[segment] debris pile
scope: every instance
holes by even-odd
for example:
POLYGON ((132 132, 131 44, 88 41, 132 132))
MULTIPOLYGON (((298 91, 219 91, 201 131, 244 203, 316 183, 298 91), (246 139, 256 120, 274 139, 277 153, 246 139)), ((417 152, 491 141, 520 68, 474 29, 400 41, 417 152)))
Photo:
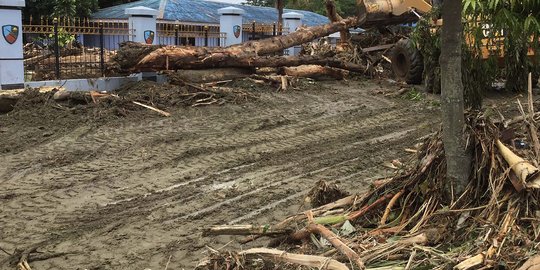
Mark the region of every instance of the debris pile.
MULTIPOLYGON (((522 115, 509 120, 491 118, 481 113, 468 113, 468 146, 473 155, 470 183, 463 194, 454 194, 446 180, 446 161, 440 132, 431 136, 416 150, 417 163, 392 178, 376 180, 368 193, 348 196, 290 217, 277 224, 269 225, 250 225, 252 230, 246 230, 240 226, 222 226, 211 234, 250 235, 249 242, 262 237, 272 237, 267 247, 251 249, 240 252, 226 252, 210 249, 208 257, 200 262, 198 269, 429 269, 513 269, 517 269, 525 263, 537 267, 540 260, 534 256, 539 245, 540 229, 540 184, 538 128, 535 123, 539 120, 540 114, 535 114, 530 100, 528 114, 520 106, 522 115)), ((315 191, 324 191, 328 186, 318 183, 315 191)), ((217 227, 205 229, 210 232, 217 227)))
POLYGON ((227 87, 226 85, 206 85, 186 84, 182 85, 162 84, 146 81, 132 84, 113 92, 72 92, 55 89, 46 89, 42 91, 35 89, 27 89, 23 92, 0 96, 0 112, 7 113, 13 110, 20 111, 37 106, 47 106, 62 111, 74 113, 89 112, 95 119, 110 115, 124 117, 135 111, 150 110, 165 116, 171 116, 165 110, 176 107, 196 107, 210 105, 221 105, 225 103, 239 103, 258 98, 255 93, 238 88, 227 87))

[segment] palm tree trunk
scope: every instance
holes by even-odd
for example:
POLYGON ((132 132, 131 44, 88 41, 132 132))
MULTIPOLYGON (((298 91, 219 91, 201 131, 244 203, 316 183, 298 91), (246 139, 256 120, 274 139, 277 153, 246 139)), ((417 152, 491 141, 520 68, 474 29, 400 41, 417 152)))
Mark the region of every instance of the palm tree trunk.
POLYGON ((460 195, 465 189, 469 179, 471 158, 466 149, 465 130, 464 107, 463 84, 461 74, 461 65, 462 33, 463 27, 461 19, 462 1, 458 0, 452 1, 444 1, 442 13, 444 22, 442 30, 441 55, 440 64, 441 62, 442 106, 443 140, 447 164, 447 193, 453 198, 460 195))

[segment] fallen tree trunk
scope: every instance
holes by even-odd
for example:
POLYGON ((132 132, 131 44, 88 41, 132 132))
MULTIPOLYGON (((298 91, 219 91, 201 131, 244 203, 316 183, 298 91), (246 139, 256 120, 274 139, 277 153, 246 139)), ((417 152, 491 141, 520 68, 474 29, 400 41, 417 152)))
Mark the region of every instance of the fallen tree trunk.
MULTIPOLYGON (((297 59, 295 63, 293 58, 262 58, 266 56, 279 53, 288 48, 294 47, 337 32, 346 31, 350 28, 362 26, 368 17, 372 20, 385 20, 392 17, 388 12, 368 13, 363 0, 356 0, 359 12, 358 16, 343 19, 323 25, 301 28, 287 35, 273 37, 260 40, 255 40, 223 48, 194 47, 188 46, 179 47, 171 46, 151 46, 128 43, 122 44, 119 51, 113 60, 118 64, 118 68, 123 71, 154 71, 188 69, 202 69, 224 67, 234 67, 238 68, 253 67, 262 67, 295 66, 309 64, 321 64, 316 62, 297 59)), ((351 70, 342 64, 338 66, 334 65, 330 66, 351 70)), ((357 69, 353 71, 361 71, 357 69)))
POLYGON ((176 84, 179 82, 204 83, 211 82, 225 81, 237 79, 244 78, 251 76, 254 72, 252 69, 230 68, 215 68, 217 69, 205 70, 182 70, 167 72, 167 74, 171 83, 176 84))
MULTIPOLYGON (((140 55, 146 53, 152 49, 155 49, 151 54, 159 52, 163 49, 168 50, 165 58, 159 57, 155 61, 136 66, 136 69, 147 71, 173 70, 222 68, 243 68, 270 67, 282 67, 308 65, 318 65, 344 69, 349 71, 362 73, 366 70, 365 66, 352 63, 345 62, 341 60, 332 58, 323 58, 316 56, 261 56, 231 55, 227 54, 219 61, 209 61, 198 58, 199 54, 212 48, 203 47, 165 47, 160 49, 156 47, 131 42, 123 44, 120 50, 120 54, 122 58, 129 59, 125 64, 120 64, 125 68, 130 65, 137 56, 127 57, 128 50, 140 55), (127 49, 122 53, 124 47, 127 49), (190 57, 186 57, 186 55, 193 55, 190 57)), ((212 55, 207 56, 212 58, 212 55)))
POLYGON ((313 27, 301 28, 294 32, 287 35, 274 37, 266 39, 251 41, 223 48, 193 47, 177 47, 171 46, 160 48, 143 57, 134 68, 137 70, 163 70, 167 66, 171 69, 186 69, 185 64, 195 69, 194 65, 202 68, 217 67, 225 67, 224 63, 233 63, 241 59, 250 60, 259 56, 267 55, 280 52, 288 48, 306 43, 318 38, 323 37, 363 23, 354 17, 332 23, 313 27))
POLYGON ((316 79, 325 79, 329 78, 333 79, 342 80, 348 76, 350 72, 346 70, 337 68, 327 67, 322 66, 318 65, 304 65, 296 67, 284 67, 283 71, 285 75, 296 77, 304 77, 316 79))

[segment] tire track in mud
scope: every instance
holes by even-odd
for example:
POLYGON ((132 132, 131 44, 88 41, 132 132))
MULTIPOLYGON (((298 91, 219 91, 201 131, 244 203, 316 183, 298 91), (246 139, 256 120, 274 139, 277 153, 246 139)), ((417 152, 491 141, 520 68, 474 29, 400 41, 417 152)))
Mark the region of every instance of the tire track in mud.
MULTIPOLYGON (((361 122, 353 122, 347 125, 337 125, 325 122, 321 127, 317 126, 317 131, 304 133, 300 132, 300 136, 294 136, 306 127, 305 125, 298 127, 294 125, 277 130, 265 131, 254 136, 249 135, 219 138, 209 144, 216 149, 212 151, 221 151, 224 145, 226 150, 209 155, 195 155, 191 157, 182 165, 173 168, 167 182, 174 181, 174 177, 178 175, 179 170, 183 175, 198 164, 204 164, 208 167, 223 164, 228 161, 241 159, 249 155, 266 151, 282 151, 286 149, 295 149, 301 145, 305 145, 325 139, 337 138, 346 135, 351 135, 359 130, 369 127, 388 119, 392 116, 401 114, 402 110, 396 112, 387 112, 378 114, 373 118, 368 118, 361 122)), ((118 167, 128 171, 138 161, 130 155, 116 155, 122 152, 123 146, 118 149, 112 148, 110 159, 104 158, 97 159, 94 163, 77 163, 73 166, 66 166, 54 169, 54 174, 50 177, 59 180, 63 178, 70 182, 76 181, 88 182, 88 180, 94 180, 99 176, 100 168, 118 167)), ((173 144, 168 144, 163 148, 155 149, 156 154, 160 154, 165 160, 184 155, 182 154, 198 148, 202 143, 207 143, 208 139, 184 143, 179 145, 173 144)), ((89 182, 86 190, 91 190, 93 194, 110 194, 109 186, 96 187, 95 183, 89 182)), ((29 190, 36 184, 32 177, 24 177, 30 181, 19 181, 17 187, 29 190)), ((56 193, 54 196, 62 198, 71 198, 77 195, 59 190, 60 194, 56 193)), ((85 139, 86 143, 92 145, 92 140, 85 139)), ((400 120, 393 118, 394 123, 400 120)), ((75 149, 79 145, 72 145, 75 149)), ((136 179, 138 184, 141 179, 136 179)), ((315 129, 315 125, 309 128, 315 129)), ((144 166, 156 166, 150 164, 144 166)))
MULTIPOLYGON (((239 210, 244 209, 253 210, 253 205, 259 205, 263 204, 262 208, 256 208, 254 216, 271 208, 265 207, 266 203, 277 202, 275 205, 279 205, 292 199, 302 197, 297 193, 292 196, 286 197, 291 193, 278 191, 270 193, 265 193, 255 196, 244 201, 239 205, 234 205, 233 209, 226 203, 219 203, 211 209, 202 210, 208 214, 208 210, 216 210, 221 209, 218 216, 224 216, 233 217, 238 216, 239 210)), ((158 219, 151 224, 143 225, 148 229, 158 234, 170 234, 169 230, 173 228, 176 230, 184 224, 200 224, 192 228, 197 228, 202 226, 216 223, 220 223, 221 219, 207 218, 213 216, 212 214, 208 215, 203 219, 194 219, 197 215, 202 214, 200 211, 178 218, 173 215, 167 215, 167 219, 162 220, 158 219), (181 222, 180 220, 189 218, 190 223, 181 222), (156 223, 161 225, 156 227, 156 223), (169 228, 164 230, 163 227, 169 228)), ((334 168, 338 171, 342 167, 359 159, 360 158, 356 157, 324 168, 293 176, 283 180, 281 182, 288 182, 288 190, 305 190, 310 188, 314 181, 302 183, 289 182, 292 179, 301 179, 312 178, 325 171, 334 168)), ((163 203, 163 201, 177 194, 177 192, 170 194, 159 194, 160 196, 153 198, 148 198, 141 202, 131 205, 120 205, 114 206, 119 208, 126 209, 129 213, 133 207, 139 208, 143 205, 150 203, 158 205, 163 203)), ((400 139, 403 134, 409 134, 408 130, 399 132, 395 132, 389 135, 385 135, 366 140, 364 144, 369 146, 369 143, 380 141, 392 142, 392 140, 400 139)), ((193 235, 184 237, 175 235, 185 240, 177 240, 184 245, 189 245, 193 240, 192 236, 198 234, 197 230, 193 231, 188 229, 184 234, 193 235)), ((353 178, 363 174, 362 173, 373 176, 374 167, 366 170, 346 175, 340 179, 341 181, 353 178)), ((107 214, 113 219, 119 218, 124 219, 124 215, 114 211, 107 214)), ((155 207, 146 212, 141 209, 137 209, 139 215, 157 210, 155 207)), ((129 216, 128 214, 127 219, 138 219, 137 216, 129 216)), ((279 186, 279 183, 271 183, 270 186, 279 186)), ((193 260, 193 256, 187 256, 186 259, 190 258, 193 260)), ((200 252, 199 248, 192 252, 200 252)), ((255 169, 250 166, 249 169, 255 169)), ((106 213, 100 213, 101 216, 106 213)), ((191 260, 190 264, 195 262, 191 260)), ((231 170, 230 172, 238 173, 231 170)), ((180 230, 185 231, 185 228, 180 230)), ((316 159, 318 157, 311 157, 316 159)), ((102 235, 97 237, 104 237, 102 235)), ((180 265, 185 266, 185 264, 180 265)))
MULTIPOLYGON (((176 261, 170 266, 192 267, 207 239, 198 239, 198 228, 216 223, 239 222, 250 219, 278 219, 280 214, 291 214, 286 207, 294 204, 315 181, 322 179, 348 181, 363 175, 372 175, 380 171, 377 165, 381 159, 396 157, 394 152, 380 154, 385 147, 381 142, 400 144, 424 132, 426 122, 420 122, 414 117, 402 117, 410 112, 410 108, 401 108, 394 102, 351 91, 344 95, 308 98, 309 103, 317 106, 272 103, 265 109, 254 108, 238 113, 239 119, 199 116, 192 119, 180 119, 148 121, 122 126, 76 130, 60 139, 14 155, 0 157, 8 167, 2 176, 10 179, 1 183, 7 187, 0 195, 14 193, 14 198, 2 200, 2 215, 9 218, 0 222, 3 234, 12 237, 10 245, 26 241, 33 242, 47 237, 46 232, 65 233, 66 237, 53 247, 60 251, 73 249, 90 251, 90 256, 74 256, 71 261, 82 267, 109 261, 110 255, 120 250, 129 250, 137 256, 118 254, 119 267, 156 268, 163 252, 175 252, 176 261), (125 240, 108 244, 114 234, 125 240), (288 120, 283 122, 271 120, 282 117, 288 120), (69 161, 70 155, 82 159, 69 161), (275 211, 265 218, 260 215, 275 211), (138 256, 151 259, 147 260, 135 259, 138 256), (30 237, 19 236, 21 231, 30 237), (137 245, 141 240, 149 244, 137 245), (81 158, 80 153, 90 153, 81 158)), ((54 262, 41 262, 37 267, 47 269, 54 262)), ((293 93, 301 97, 291 100, 304 99, 306 95, 293 93)), ((218 112, 228 108, 216 108, 218 112)))

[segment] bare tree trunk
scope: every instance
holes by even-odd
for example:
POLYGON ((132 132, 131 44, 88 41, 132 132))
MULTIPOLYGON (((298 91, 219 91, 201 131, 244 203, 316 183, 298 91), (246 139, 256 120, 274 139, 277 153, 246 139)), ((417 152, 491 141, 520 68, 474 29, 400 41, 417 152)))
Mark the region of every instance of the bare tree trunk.
POLYGON ((471 156, 467 153, 465 137, 465 130, 464 107, 463 87, 461 71, 462 30, 463 28, 461 19, 462 1, 444 1, 442 14, 444 22, 442 30, 441 66, 442 104, 443 140, 447 164, 447 193, 453 198, 460 195, 465 189, 469 179, 471 156))
MULTIPOLYGON (((326 0, 325 7, 326 5, 327 16, 331 22, 336 22, 342 20, 343 18, 338 14, 336 6, 334 0, 326 0)), ((350 29, 345 29, 340 31, 340 40, 339 49, 343 50, 349 46, 350 37, 351 37, 349 30, 350 29)))
POLYGON ((278 20, 277 24, 278 28, 277 28, 279 33, 282 33, 283 25, 283 18, 284 2, 286 0, 276 0, 276 8, 278 12, 278 20))

